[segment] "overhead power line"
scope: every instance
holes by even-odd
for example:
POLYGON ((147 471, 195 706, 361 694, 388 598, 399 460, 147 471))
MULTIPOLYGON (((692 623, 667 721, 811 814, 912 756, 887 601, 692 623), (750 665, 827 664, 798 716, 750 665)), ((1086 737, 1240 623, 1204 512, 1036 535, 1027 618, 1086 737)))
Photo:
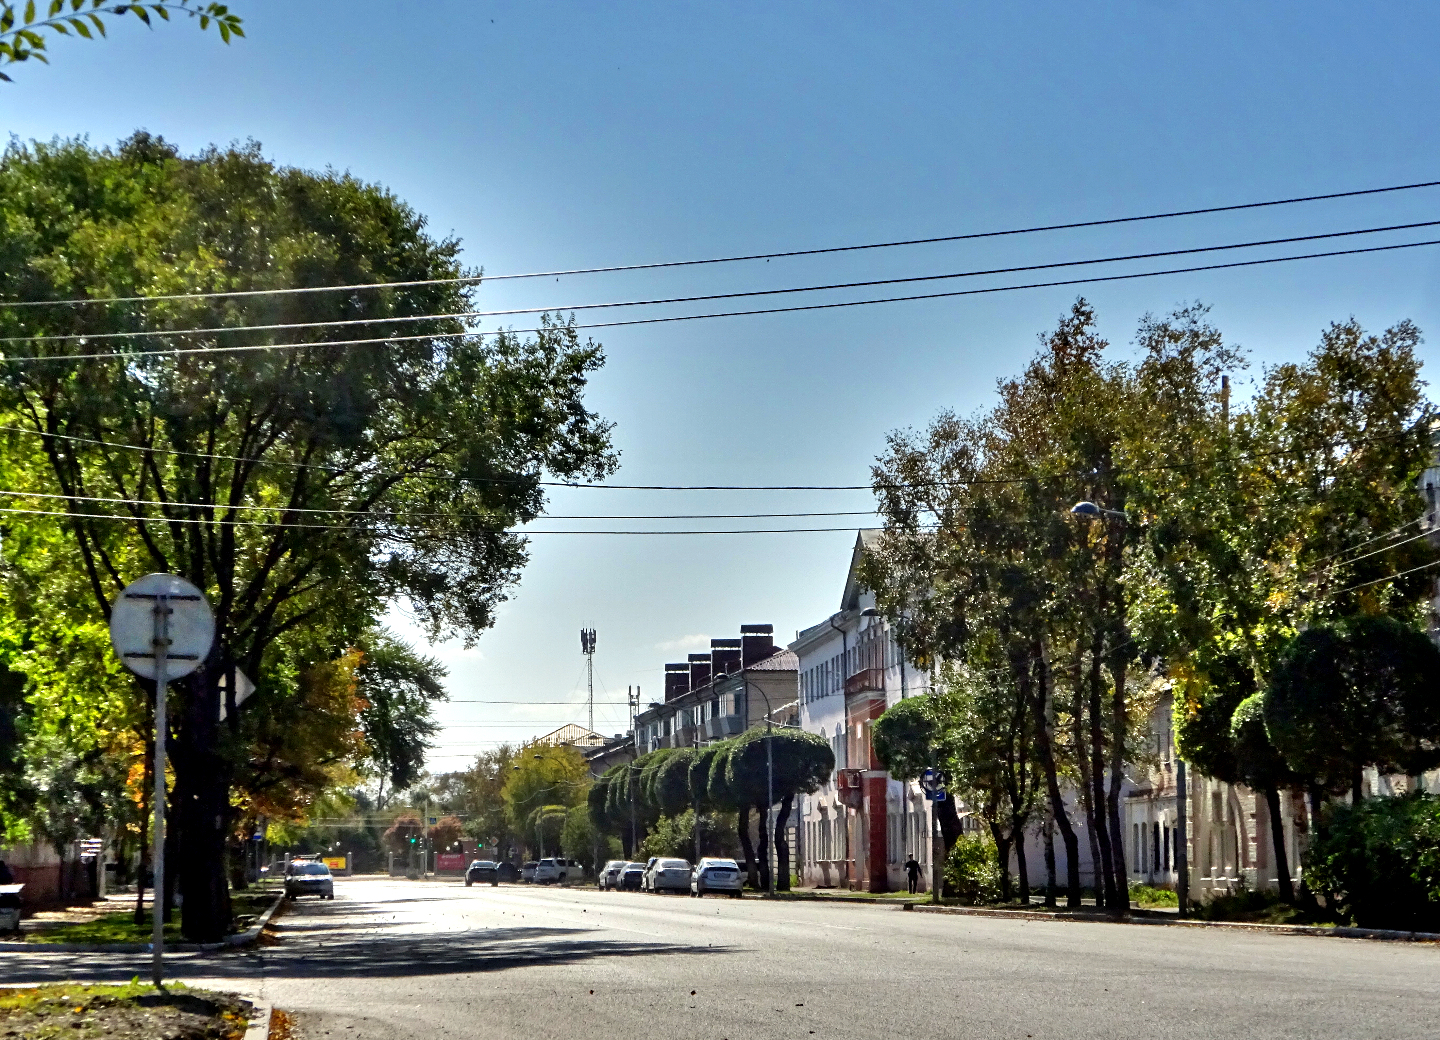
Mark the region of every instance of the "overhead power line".
MULTIPOLYGON (((1150 271, 910 295, 789 306, 610 321, 564 326, 577 331, 664 324, 721 318, 843 309, 882 304, 985 295, 1034 289, 1117 282, 1179 274, 1244 268, 1333 257, 1378 253, 1438 245, 1439 239, 1368 247, 1150 271)), ((460 339, 554 331, 556 326, 534 328, 361 338, 347 340, 150 349, 132 352, 113 351, 73 354, 2 356, 0 363, 17 364, 112 359, 130 362, 153 356, 209 355, 376 344, 393 344, 406 341, 460 339)), ((176 335, 180 333, 144 333, 151 336, 176 335)))
POLYGON ((1006 237, 1065 230, 1074 230, 1200 215, 1232 212, 1415 190, 1440 186, 1440 180, 1374 188, 1129 216, 1006 229, 777 252, 738 254, 710 258, 537 271, 487 276, 482 274, 449 278, 250 290, 119 297, 75 298, 51 301, 0 301, 0 305, 15 307, 107 304, 202 299, 228 299, 258 296, 419 287, 448 284, 475 284, 484 282, 647 270, 778 259, 1006 237))
MULTIPOLYGON (((213 512, 250 511, 366 517, 384 520, 449 518, 456 519, 500 519, 490 514, 467 512, 384 511, 299 507, 280 505, 237 504, 135 499, 0 489, 0 496, 133 506, 155 506, 167 508, 208 510, 213 512)), ((655 520, 797 518, 877 515, 877 510, 854 510, 850 511, 731 514, 694 514, 544 515, 546 520, 655 520)), ((158 523, 169 518, 156 517, 158 523)))
POLYGON ((1430 569, 1440 565, 1440 558, 1430 562, 1379 578, 1349 586, 1333 594, 1337 596, 1348 592, 1397 579, 1418 572, 1430 569))
MULTIPOLYGON (((133 523, 145 521, 161 525, 178 523, 287 529, 349 530, 353 525, 201 519, 192 518, 142 517, 84 512, 72 512, 0 507, 0 514, 11 514, 52 517, 62 520, 72 519, 105 520, 133 523)), ((506 532, 525 537, 536 535, 578 535, 583 536, 606 535, 618 536, 627 535, 658 536, 784 534, 849 532, 879 528, 860 528, 850 525, 844 527, 693 530, 552 530, 513 530, 506 532)))
MULTIPOLYGON (((1046 263, 792 287, 595 303, 572 303, 537 307, 368 317, 254 325, 226 325, 209 327, 0 337, 0 343, 31 343, 85 340, 108 340, 249 332, 265 332, 396 324, 437 320, 468 320, 538 314, 693 303, 949 280, 1162 258, 1418 229, 1440 225, 1440 220, 1223 244, 1046 263)), ((436 338, 461 333, 437 333, 436 338)))

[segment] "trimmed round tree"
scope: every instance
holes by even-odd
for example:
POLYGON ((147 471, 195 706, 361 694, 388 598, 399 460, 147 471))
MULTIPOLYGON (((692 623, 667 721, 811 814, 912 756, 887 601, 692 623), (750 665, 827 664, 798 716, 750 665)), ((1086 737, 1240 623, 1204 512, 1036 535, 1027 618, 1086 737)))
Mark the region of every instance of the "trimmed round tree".
POLYGON ((1290 874, 1279 791, 1295 786, 1301 782, 1271 741, 1265 726, 1263 694, 1255 693, 1242 701, 1233 713, 1231 729, 1231 747, 1237 776, 1241 782, 1264 793, 1267 805, 1280 896, 1287 903, 1294 902, 1294 889, 1290 874))

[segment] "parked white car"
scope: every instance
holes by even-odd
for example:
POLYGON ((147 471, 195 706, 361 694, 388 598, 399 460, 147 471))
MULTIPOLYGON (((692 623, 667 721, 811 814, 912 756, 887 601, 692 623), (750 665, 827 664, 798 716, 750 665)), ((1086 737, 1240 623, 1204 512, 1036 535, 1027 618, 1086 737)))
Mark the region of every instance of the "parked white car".
POLYGON ((648 862, 642 881, 642 889, 657 893, 667 890, 678 892, 685 892, 690 885, 691 865, 687 860, 655 857, 648 862))
POLYGON ((597 878, 597 888, 601 890, 613 890, 620 887, 620 878, 628 862, 621 860, 613 860, 607 862, 597 878))
POLYGON ((581 869, 575 861, 561 857, 552 857, 539 860, 536 867, 533 880, 536 884, 559 883, 566 881, 569 877, 578 875, 581 869))
POLYGON ((690 886, 691 894, 699 898, 710 892, 725 892, 736 898, 740 898, 743 882, 743 876, 735 860, 720 858, 707 857, 701 859, 691 877, 690 886))

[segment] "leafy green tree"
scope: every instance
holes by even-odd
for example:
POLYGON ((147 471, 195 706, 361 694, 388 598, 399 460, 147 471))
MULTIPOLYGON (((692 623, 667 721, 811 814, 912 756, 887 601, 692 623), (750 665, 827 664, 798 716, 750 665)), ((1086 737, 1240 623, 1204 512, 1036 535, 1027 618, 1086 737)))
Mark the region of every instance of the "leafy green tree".
POLYGON ((1307 629, 1296 636, 1275 667, 1264 703, 1264 720, 1269 735, 1291 769, 1331 790, 1350 790, 1354 805, 1363 799, 1363 768, 1374 767, 1380 774, 1419 774, 1440 764, 1440 684, 1440 650, 1417 628, 1389 618, 1361 616, 1307 629))
MULTIPOLYGON (((0 68, 33 59, 48 64, 46 33, 69 37, 71 33, 88 40, 97 33, 103 38, 107 33, 107 21, 132 13, 147 26, 152 26, 151 15, 168 22, 174 13, 197 20, 202 31, 214 25, 223 42, 228 44, 232 36, 243 37, 242 19, 223 4, 210 0, 152 0, 125 2, 121 0, 49 0, 37 6, 35 0, 25 0, 23 7, 12 0, 3 0, 0 4, 0 68)), ((0 71, 0 80, 11 82, 10 76, 0 71)))
POLYGON ((576 808, 560 804, 550 804, 537 807, 527 818, 525 836, 533 852, 540 857, 555 856, 561 849, 562 837, 571 809, 576 808))
POLYGON ((357 671, 358 693, 364 703, 359 716, 368 751, 367 759, 380 780, 376 800, 381 809, 385 805, 384 786, 388 779, 393 791, 409 787, 419 778, 427 745, 439 728, 433 719, 433 704, 447 697, 442 681, 448 671, 435 659, 419 655, 407 644, 383 628, 368 630, 360 641, 361 658, 357 671))
POLYGON ((1263 693, 1254 693, 1243 700, 1235 709, 1231 726, 1231 742, 1238 779, 1253 789, 1263 792, 1267 806, 1280 896, 1287 903, 1294 901, 1294 887, 1291 879, 1284 829, 1280 791, 1296 786, 1302 780, 1288 765, 1270 740, 1265 723, 1263 693))
POLYGON ((1305 871, 1306 884, 1326 897, 1328 908, 1361 927, 1428 932, 1440 931, 1440 798, 1432 794, 1414 793, 1398 797, 1369 799, 1356 805, 1331 804, 1325 807, 1326 824, 1312 843, 1305 871))
POLYGON ((506 744, 480 754, 470 768, 436 777, 431 787, 448 810, 458 814, 463 818, 465 835, 482 843, 492 858, 502 859, 512 855, 514 836, 503 793, 504 786, 513 770, 517 753, 513 746, 506 744))
POLYGON ((218 633, 210 660, 176 690, 175 728, 169 736, 177 776, 175 824, 188 853, 180 862, 188 939, 217 940, 229 924, 222 868, 240 711, 219 727, 223 678, 235 667, 259 677, 274 646, 302 630, 316 660, 334 660, 395 600, 407 600, 430 636, 477 637, 527 560, 524 537, 509 530, 541 515, 545 473, 576 480, 602 477, 615 466, 607 426, 583 406, 582 390, 602 355, 567 326, 548 325, 536 339, 470 337, 456 314, 472 309, 454 243, 426 236, 422 219, 384 190, 344 176, 275 168, 252 146, 183 157, 161 140, 140 133, 111 152, 75 142, 8 147, 0 166, 0 299, 34 306, 0 308, 0 333, 9 343, 0 379, 0 417, 31 444, 14 464, 24 490, 64 497, 27 523, 59 525, 76 550, 76 571, 100 619, 124 583, 150 570, 182 574, 210 596, 218 633), (276 295, 270 290, 390 281, 423 282, 401 289, 276 295), (65 302, 78 297, 147 299, 84 307, 65 302))
POLYGON ((747 882, 752 889, 760 887, 759 875, 760 867, 754 844, 750 836, 750 816, 754 803, 752 793, 746 785, 731 783, 730 760, 738 745, 738 737, 714 743, 705 750, 696 766, 697 774, 702 767, 701 763, 708 761, 709 769, 706 779, 706 800, 711 807, 721 811, 737 813, 737 834, 745 861, 747 882))
POLYGON ((590 780, 587 763, 574 747, 533 744, 524 747, 515 757, 502 791, 511 825, 533 850, 543 845, 553 853, 558 847, 565 811, 574 806, 586 804, 590 780), (555 832, 537 829, 538 813, 542 808, 548 816, 558 811, 561 822, 545 825, 555 832))
MULTIPOLYGON (((891 775, 900 780, 918 780, 927 768, 943 769, 944 750, 950 739, 948 729, 953 720, 954 704, 944 697, 910 697, 890 706, 873 725, 872 744, 876 755, 891 775)), ((939 823, 946 861, 963 831, 955 797, 933 802, 936 819, 939 823)))
POLYGON ((572 806, 567 812, 560 839, 560 845, 564 855, 581 863, 583 869, 592 875, 597 869, 596 859, 600 833, 591 823, 588 804, 572 806))
MULTIPOLYGON (((760 818, 761 848, 767 850, 773 840, 776 856, 777 890, 789 890, 789 847, 782 827, 773 837, 769 833, 768 810, 778 801, 777 822, 788 821, 795 795, 803 793, 812 793, 832 775, 835 766, 834 753, 828 742, 817 734, 785 728, 765 729, 757 727, 746 731, 734 739, 726 761, 725 790, 729 798, 741 798, 756 811, 760 818)), ((760 885, 769 890, 771 860, 768 854, 761 857, 759 865, 760 885)))
POLYGON ((691 787, 691 772, 700 752, 691 748, 678 748, 665 758, 655 772, 651 788, 652 801, 664 815, 676 816, 688 810, 693 810, 694 804, 699 801, 700 793, 691 787))

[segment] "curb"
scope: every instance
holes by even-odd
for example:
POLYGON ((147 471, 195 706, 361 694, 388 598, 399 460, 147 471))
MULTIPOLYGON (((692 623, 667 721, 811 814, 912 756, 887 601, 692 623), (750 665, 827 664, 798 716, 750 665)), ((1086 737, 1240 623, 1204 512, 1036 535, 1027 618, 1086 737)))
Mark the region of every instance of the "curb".
POLYGON ((778 892, 772 895, 765 893, 746 893, 746 898, 756 898, 781 901, 812 902, 826 902, 848 904, 889 905, 909 907, 911 904, 897 900, 871 895, 840 896, 840 895, 778 892))
POLYGON ((272 1008, 269 1004, 256 1001, 251 1003, 255 1013, 246 1030, 243 1040, 269 1040, 272 1021, 272 1008))
MULTIPOLYGON (((100 944, 27 942, 0 941, 0 952, 23 951, 69 953, 148 953, 151 949, 151 943, 122 943, 100 944)), ((257 940, 261 932, 277 911, 284 899, 283 892, 249 929, 243 932, 228 936, 222 942, 201 944, 189 943, 166 944, 166 953, 211 952, 251 945, 257 940)))
POLYGON ((994 910, 985 908, 942 906, 906 902, 902 908, 907 911, 993 918, 1005 918, 1041 921, 1056 921, 1234 930, 1286 935, 1302 935, 1383 941, 1424 942, 1440 943, 1440 933, 1417 932, 1351 927, 1332 927, 1175 919, 1171 920, 1151 917, 1117 917, 1100 914, 1050 913, 1031 911, 994 910))

